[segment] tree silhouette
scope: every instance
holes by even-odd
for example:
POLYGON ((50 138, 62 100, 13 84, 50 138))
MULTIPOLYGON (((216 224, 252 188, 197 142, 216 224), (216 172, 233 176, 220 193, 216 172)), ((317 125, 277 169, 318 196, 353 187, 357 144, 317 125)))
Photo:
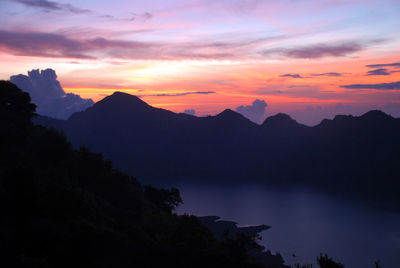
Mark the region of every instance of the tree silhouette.
POLYGON ((20 90, 17 86, 8 81, 0 81, 0 92, 1 90, 0 99, 0 120, 4 123, 6 122, 11 124, 13 121, 17 124, 21 124, 23 123, 27 124, 31 124, 30 119, 37 114, 35 114, 36 105, 30 103, 31 100, 29 94, 20 90))
POLYGON ((324 255, 320 254, 320 255, 317 259, 318 265, 319 263, 320 268, 343 268, 344 266, 343 264, 335 262, 332 258, 328 257, 328 255, 326 254, 324 255))

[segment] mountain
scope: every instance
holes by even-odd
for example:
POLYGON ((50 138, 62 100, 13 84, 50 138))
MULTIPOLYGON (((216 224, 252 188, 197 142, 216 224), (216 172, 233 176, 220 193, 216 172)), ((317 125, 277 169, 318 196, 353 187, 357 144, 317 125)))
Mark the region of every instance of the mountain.
MULTIPOLYGON (((74 150, 69 142, 59 132, 31 124, 31 119, 35 114, 35 105, 30 104, 30 96, 9 82, 0 81, 0 125, 4 127, 0 133, 0 267, 46 267, 50 268, 85 267, 101 268, 116 267, 165 267, 184 268, 189 267, 200 268, 205 267, 288 268, 279 254, 273 254, 257 244, 257 234, 268 228, 264 225, 243 228, 234 226, 228 230, 235 231, 235 236, 216 238, 199 217, 175 214, 175 208, 183 202, 176 188, 160 189, 150 186, 142 186, 136 179, 113 168, 111 162, 85 148, 74 150)), ((119 98, 119 104, 129 104, 122 109, 151 109, 134 99, 119 98), (143 107, 128 107, 132 102, 143 107)), ((60 123, 60 121, 41 118, 47 122, 60 123)), ((170 114, 163 111, 152 111, 170 114)))
POLYGON ((64 132, 76 148, 84 145, 112 160, 116 167, 140 178, 145 182, 160 185, 172 185, 184 181, 188 182, 197 181, 220 184, 241 184, 251 181, 268 185, 279 185, 287 187, 307 187, 342 193, 359 194, 375 200, 385 199, 400 205, 398 191, 400 172, 400 120, 391 117, 380 111, 371 111, 359 117, 339 115, 332 120, 323 120, 318 126, 310 127, 298 123, 287 115, 279 114, 269 117, 260 126, 229 109, 215 116, 201 117, 177 113, 153 107, 133 95, 117 92, 100 101, 87 110, 74 114, 66 121, 52 120, 48 118, 38 117, 33 121, 37 124, 53 127, 64 132))
POLYGON ((238 113, 226 110, 215 116, 201 118, 184 114, 178 114, 162 109, 151 107, 136 97, 123 93, 117 92, 100 101, 85 111, 74 114, 67 121, 61 122, 39 117, 34 120, 36 124, 52 127, 63 131, 75 146, 85 145, 98 152, 102 152, 106 157, 112 159, 117 167, 149 182, 161 177, 165 179, 194 177, 205 178, 215 175, 228 176, 220 168, 222 158, 226 168, 239 165, 238 159, 226 158, 226 154, 238 154, 248 149, 246 140, 252 132, 254 136, 258 126, 238 113))

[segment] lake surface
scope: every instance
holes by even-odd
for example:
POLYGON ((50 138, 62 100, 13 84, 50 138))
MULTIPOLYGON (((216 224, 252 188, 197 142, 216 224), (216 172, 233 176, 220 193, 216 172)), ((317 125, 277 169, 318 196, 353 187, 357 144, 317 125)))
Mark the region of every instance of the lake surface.
POLYGON ((337 261, 344 263, 345 267, 356 268, 363 268, 374 267, 374 260, 380 260, 383 268, 400 268, 400 212, 381 211, 377 209, 364 206, 361 202, 347 200, 342 197, 319 194, 301 190, 293 191, 274 190, 256 186, 224 188, 188 185, 180 185, 179 188, 185 204, 178 208, 178 213, 187 213, 199 216, 214 215, 219 216, 223 219, 236 221, 240 226, 264 224, 271 226, 272 228, 261 233, 263 239, 261 243, 273 252, 280 252, 284 258, 287 264, 300 263, 307 263, 316 264, 316 258, 321 253, 326 253, 337 261))

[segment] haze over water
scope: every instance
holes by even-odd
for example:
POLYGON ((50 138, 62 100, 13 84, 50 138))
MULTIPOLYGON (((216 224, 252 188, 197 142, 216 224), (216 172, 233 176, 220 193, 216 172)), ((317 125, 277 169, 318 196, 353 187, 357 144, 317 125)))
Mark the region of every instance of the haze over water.
POLYGON ((179 213, 187 213, 201 216, 212 215, 218 215, 224 220, 234 220, 240 225, 249 225, 266 224, 273 227, 262 233, 262 244, 274 252, 280 252, 288 264, 301 263, 316 263, 316 258, 320 253, 324 253, 345 264, 345 267, 357 268, 374 267, 374 261, 381 260, 382 267, 396 268, 400 261, 399 251, 400 247, 400 212, 384 211, 368 207, 355 200, 351 200, 340 197, 301 190, 295 191, 284 191, 255 185, 247 187, 216 187, 200 185, 181 185, 180 188, 184 203, 178 210, 179 213))

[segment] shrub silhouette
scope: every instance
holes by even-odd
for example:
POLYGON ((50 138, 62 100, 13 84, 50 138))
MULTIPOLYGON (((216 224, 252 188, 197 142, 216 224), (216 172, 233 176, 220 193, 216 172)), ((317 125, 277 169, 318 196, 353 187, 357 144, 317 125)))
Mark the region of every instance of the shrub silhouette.
POLYGON ((343 268, 344 266, 343 264, 335 262, 332 258, 328 257, 328 255, 326 254, 324 255, 320 254, 320 255, 317 259, 317 261, 320 267, 323 268, 343 268))

